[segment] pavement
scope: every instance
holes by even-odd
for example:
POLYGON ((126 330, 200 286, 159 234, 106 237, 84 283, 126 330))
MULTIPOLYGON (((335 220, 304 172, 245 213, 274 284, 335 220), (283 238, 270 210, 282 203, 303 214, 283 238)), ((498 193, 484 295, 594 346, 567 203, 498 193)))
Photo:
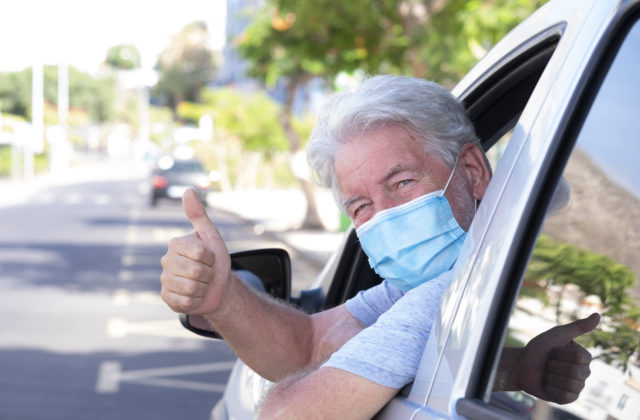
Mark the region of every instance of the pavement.
MULTIPOLYGON (((319 208, 320 217, 326 229, 301 229, 306 210, 306 201, 300 189, 272 189, 236 190, 228 192, 210 192, 208 199, 208 213, 215 224, 215 212, 221 211, 233 214, 251 226, 256 234, 269 235, 292 249, 320 269, 339 245, 344 235, 339 229, 339 213, 330 192, 320 188, 316 196, 319 208)), ((131 162, 113 161, 99 157, 92 159, 86 159, 63 172, 55 174, 48 173, 37 175, 28 181, 0 178, 0 207, 23 203, 39 192, 57 186, 83 182, 132 179, 142 181, 147 179, 148 171, 144 165, 131 162)))

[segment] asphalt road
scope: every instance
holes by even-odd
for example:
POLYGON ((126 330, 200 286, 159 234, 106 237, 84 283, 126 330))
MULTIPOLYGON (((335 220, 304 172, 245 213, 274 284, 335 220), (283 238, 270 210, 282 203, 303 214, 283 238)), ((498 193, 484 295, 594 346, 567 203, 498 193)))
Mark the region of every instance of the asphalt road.
MULTIPOLYGON (((192 230, 178 203, 163 203, 152 210, 140 180, 101 181, 82 182, 49 188, 24 203, 0 207, 0 401, 0 419, 208 419, 210 410, 221 396, 235 356, 224 343, 198 337, 181 328, 176 316, 159 299, 160 260, 171 237, 188 233, 192 230)), ((250 228, 227 214, 213 211, 213 216, 231 251, 279 245, 264 236, 256 236, 250 228)))

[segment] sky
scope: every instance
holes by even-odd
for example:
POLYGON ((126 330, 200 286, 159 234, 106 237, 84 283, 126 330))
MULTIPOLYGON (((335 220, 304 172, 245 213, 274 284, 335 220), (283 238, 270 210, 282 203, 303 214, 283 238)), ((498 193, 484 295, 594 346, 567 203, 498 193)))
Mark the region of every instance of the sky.
POLYGON ((212 36, 211 48, 221 48, 224 42, 226 0, 4 0, 0 0, 0 71, 19 71, 37 63, 53 65, 65 62, 84 71, 94 72, 104 60, 108 48, 120 44, 134 44, 142 54, 142 68, 152 68, 159 52, 167 46, 172 35, 176 34, 186 25, 196 20, 205 20, 212 36))

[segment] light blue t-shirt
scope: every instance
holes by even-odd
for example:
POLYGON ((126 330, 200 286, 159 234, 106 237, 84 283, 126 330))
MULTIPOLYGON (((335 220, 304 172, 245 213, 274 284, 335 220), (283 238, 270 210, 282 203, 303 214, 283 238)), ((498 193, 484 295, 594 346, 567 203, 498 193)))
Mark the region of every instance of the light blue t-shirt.
POLYGON ((379 285, 359 293, 353 298, 346 302, 346 306, 352 315, 368 326, 338 349, 323 366, 336 368, 356 374, 381 385, 399 389, 414 379, 428 338, 443 295, 450 283, 453 274, 449 271, 405 293, 384 281, 379 285))

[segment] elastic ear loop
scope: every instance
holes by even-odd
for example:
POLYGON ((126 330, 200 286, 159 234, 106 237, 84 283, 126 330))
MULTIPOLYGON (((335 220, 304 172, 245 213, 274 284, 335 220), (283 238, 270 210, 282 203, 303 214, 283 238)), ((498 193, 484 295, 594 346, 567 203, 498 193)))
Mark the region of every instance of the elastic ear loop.
POLYGON ((444 195, 452 179, 456 169, 459 156, 457 156, 453 166, 453 170, 452 170, 450 175, 440 195, 440 197, 444 195))

